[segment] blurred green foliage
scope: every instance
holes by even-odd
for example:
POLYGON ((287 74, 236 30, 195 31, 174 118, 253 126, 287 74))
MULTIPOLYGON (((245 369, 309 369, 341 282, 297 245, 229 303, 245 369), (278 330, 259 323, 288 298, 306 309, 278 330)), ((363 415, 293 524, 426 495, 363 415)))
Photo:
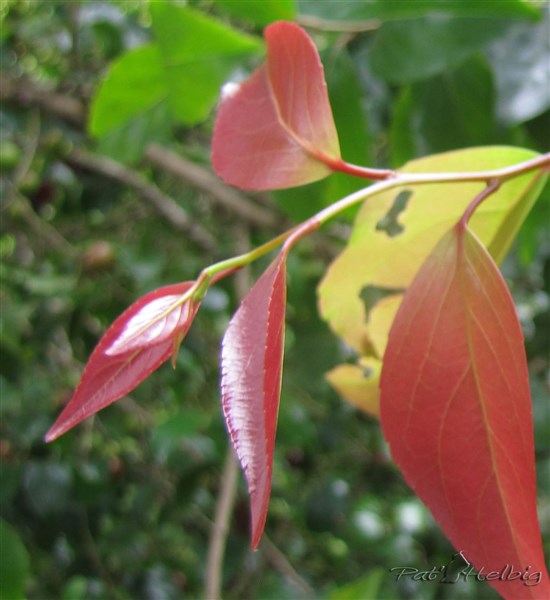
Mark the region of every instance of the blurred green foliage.
MULTIPOLYGON (((0 598, 122 599, 203 597, 206 556, 227 441, 219 405, 218 342, 238 300, 231 280, 210 292, 178 357, 176 371, 165 366, 128 397, 47 447, 41 439, 79 379, 84 364, 103 330, 138 296, 161 285, 193 278, 208 263, 235 254, 241 219, 219 209, 207 195, 140 160, 147 143, 157 141, 206 166, 217 90, 226 79, 244 77, 261 59, 261 27, 275 18, 294 18, 307 27, 321 50, 345 158, 377 167, 398 166, 408 159, 448 149, 483 144, 515 144, 546 152, 550 135, 548 10, 539 2, 420 1, 416 2, 209 1, 147 3, 137 0, 44 2, 8 1, 0 3, 0 63, 14 93, 4 91, 0 115, 1 222, 0 501, 0 598), (126 162, 169 195, 216 238, 217 248, 204 251, 164 220, 135 190, 69 162, 71 149, 85 147, 126 162), (30 85, 81 103, 87 116, 79 126, 30 94, 16 91, 30 85)), ((322 378, 325 371, 351 356, 317 317, 315 289, 335 245, 344 244, 330 233, 302 243, 290 259, 287 348, 272 497, 266 531, 272 545, 252 554, 248 548, 248 504, 242 477, 229 535, 223 578, 224 598, 495 598, 490 588, 476 583, 448 586, 395 579, 389 568, 408 565, 422 570, 448 562, 454 551, 392 465, 378 425, 338 399, 322 378), (288 559, 282 567, 273 546, 288 559)), ((550 420, 548 399, 550 308, 549 189, 532 211, 503 270, 515 297, 526 338, 532 380, 540 508, 546 552, 550 556, 550 420)), ((273 195, 277 206, 292 218, 301 219, 359 184, 334 175, 323 182, 273 195)), ((277 231, 250 227, 250 244, 259 244, 277 231)))

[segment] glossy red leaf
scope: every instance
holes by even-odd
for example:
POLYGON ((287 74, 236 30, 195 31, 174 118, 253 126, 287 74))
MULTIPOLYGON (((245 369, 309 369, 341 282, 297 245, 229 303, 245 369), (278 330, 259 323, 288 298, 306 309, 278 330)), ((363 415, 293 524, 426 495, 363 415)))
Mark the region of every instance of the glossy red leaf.
POLYGON ((271 487, 273 456, 281 386, 286 295, 285 255, 282 251, 248 293, 230 322, 222 342, 221 371, 222 405, 231 440, 245 473, 251 502, 252 528, 251 544, 253 548, 257 547, 264 529, 271 487))
POLYGON ((186 293, 195 282, 184 283, 162 287, 143 296, 114 321, 101 339, 90 357, 76 391, 45 437, 47 442, 52 441, 80 422, 128 393, 146 378, 172 355, 188 330, 198 309, 198 304, 177 304, 177 298, 186 293), (147 318, 151 319, 147 325, 147 318))
POLYGON ((268 49, 266 62, 241 84, 229 84, 224 89, 217 117, 212 145, 212 163, 217 174, 229 184, 246 189, 273 189, 291 187, 315 181, 331 174, 331 168, 325 164, 340 159, 339 142, 329 102, 323 68, 316 48, 309 36, 299 26, 286 22, 278 22, 267 27, 264 33, 268 49))
POLYGON ((533 430, 528 375, 522 334, 511 296, 492 258, 471 231, 458 226, 445 235, 425 262, 407 291, 390 332, 381 374, 381 412, 382 426, 394 459, 407 481, 433 514, 450 540, 482 574, 502 570, 508 565, 530 577, 528 584, 517 575, 515 580, 494 580, 488 581, 506 598, 549 598, 550 592, 537 517, 533 430), (542 582, 533 586, 535 572, 541 572, 542 582))

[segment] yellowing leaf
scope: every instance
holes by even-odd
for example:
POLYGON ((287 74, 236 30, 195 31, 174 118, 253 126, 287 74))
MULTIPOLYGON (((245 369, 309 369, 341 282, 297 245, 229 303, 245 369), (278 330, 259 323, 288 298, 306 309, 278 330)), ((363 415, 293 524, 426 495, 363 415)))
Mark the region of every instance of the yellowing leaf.
POLYGON ((402 294, 393 294, 377 302, 370 312, 366 329, 370 340, 375 351, 378 357, 382 358, 387 344, 389 330, 403 298, 402 294))
POLYGON ((377 359, 369 357, 361 360, 360 365, 343 364, 336 367, 325 375, 326 379, 337 392, 347 401, 361 410, 375 417, 379 418, 379 380, 381 368, 381 362, 377 359))
MULTIPOLYGON (((357 216, 352 236, 346 249, 332 264, 319 287, 319 300, 320 312, 336 333, 361 354, 366 352, 366 342, 370 337, 365 308, 360 296, 362 289, 369 285, 387 288, 406 288, 436 243, 456 222, 468 204, 484 188, 484 182, 474 183, 433 184, 390 190, 367 201, 357 216), (399 212, 399 202, 407 205, 399 212)), ((543 186, 544 178, 538 173, 529 173, 508 181, 477 210, 469 225, 498 263, 503 259, 518 229, 543 186)), ((445 153, 411 161, 401 171, 411 173, 473 171, 501 168, 532 158, 537 154, 529 150, 507 147, 484 147, 445 153)))

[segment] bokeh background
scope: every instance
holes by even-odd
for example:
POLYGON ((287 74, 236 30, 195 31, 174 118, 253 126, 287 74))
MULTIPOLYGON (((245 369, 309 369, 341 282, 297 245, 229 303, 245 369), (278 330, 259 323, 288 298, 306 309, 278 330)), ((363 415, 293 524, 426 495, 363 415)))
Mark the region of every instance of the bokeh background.
MULTIPOLYGON (((184 3, 129 0, 63 2, 2 0, 0 5, 1 331, 0 394, 0 597, 6 600, 176 599, 205 597, 210 537, 228 446, 219 403, 219 342, 244 286, 227 279, 210 291, 179 354, 175 371, 165 365, 130 395, 48 446, 42 438, 77 384, 85 362, 103 331, 137 297, 158 286, 195 278, 202 267, 263 242, 363 183, 338 177, 283 193, 246 195, 220 186, 209 167, 209 145, 220 84, 245 77, 262 59, 261 28, 277 19, 295 20, 307 29, 321 51, 345 159, 377 167, 398 166, 410 159, 445 150, 487 144, 512 144, 547 152, 550 139, 550 15, 546 2, 392 1, 355 2, 307 0, 191 1, 184 3)), ((353 215, 346 215, 298 247, 290 257, 285 370, 275 458, 273 490, 264 542, 255 554, 248 547, 248 500, 240 474, 221 577, 224 598, 403 598, 449 599, 497 597, 486 585, 473 582, 451 585, 396 579, 390 568, 407 565, 423 570, 447 563, 454 551, 392 463, 377 422, 343 402, 324 380, 324 372, 352 356, 317 316, 316 287, 330 261, 346 243, 353 215)), ((550 203, 548 186, 522 229, 502 269, 515 298, 526 339, 534 406, 539 505, 546 555, 550 556, 550 406, 548 401, 550 330, 550 203)), ((266 264, 262 262, 245 275, 252 281, 266 264)))

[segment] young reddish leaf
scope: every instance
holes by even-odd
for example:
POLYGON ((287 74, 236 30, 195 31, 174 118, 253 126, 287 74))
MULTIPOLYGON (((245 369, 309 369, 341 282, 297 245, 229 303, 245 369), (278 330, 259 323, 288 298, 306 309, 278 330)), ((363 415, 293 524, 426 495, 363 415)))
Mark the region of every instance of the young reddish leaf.
POLYGON ((253 548, 257 547, 264 529, 271 488, 272 465, 281 386, 286 294, 286 274, 285 269, 286 255, 283 250, 258 280, 244 299, 230 322, 222 343, 221 364, 222 377, 221 381, 223 410, 232 442, 245 473, 251 501, 252 529, 251 543, 253 548))
POLYGON ((340 159, 339 143, 328 98, 323 68, 316 48, 309 36, 299 26, 286 22, 276 22, 265 29, 268 50, 266 62, 243 83, 226 87, 219 107, 212 145, 212 163, 217 174, 231 185, 247 189, 272 189, 292 187, 321 179, 332 172, 328 165, 340 159))
POLYGON ((390 332, 381 374, 381 414, 382 426, 393 456, 411 487, 430 509, 451 541, 478 570, 502 572, 507 564, 523 574, 529 568, 530 586, 520 579, 488 581, 506 598, 549 598, 550 592, 537 519, 533 430, 527 366, 522 335, 511 296, 492 258, 470 230, 457 226, 444 236, 425 262, 407 291, 390 332), (535 572, 542 572, 542 582, 533 586, 535 572))
MULTIPOLYGON (((160 288, 143 297, 130 308, 137 308, 127 321, 122 324, 122 329, 110 346, 106 348, 105 354, 112 356, 127 353, 135 349, 153 346, 174 338, 174 331, 181 331, 182 327, 189 326, 197 311, 197 305, 188 301, 181 303, 182 292, 164 295, 165 288, 160 288)), ((186 286, 186 291, 191 286, 186 286)))
POLYGON ((186 282, 160 288, 143 296, 114 321, 96 346, 87 364, 75 393, 45 437, 47 442, 52 441, 80 422, 128 393, 146 378, 172 355, 188 330, 198 309, 198 305, 186 302, 182 305, 176 305, 177 299, 190 289, 194 282, 186 282))

